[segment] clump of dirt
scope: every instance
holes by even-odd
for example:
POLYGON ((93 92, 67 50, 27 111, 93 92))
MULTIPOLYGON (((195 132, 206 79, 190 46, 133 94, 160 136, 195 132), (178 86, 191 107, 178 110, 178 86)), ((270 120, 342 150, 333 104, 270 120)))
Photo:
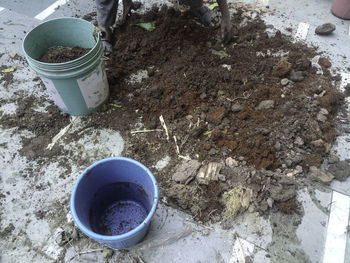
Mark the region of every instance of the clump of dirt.
POLYGON ((278 210, 282 212, 282 213, 289 214, 300 213, 297 203, 295 198, 293 198, 287 201, 278 203, 277 206, 278 210))
POLYGON ((42 56, 39 60, 39 61, 49 63, 61 63, 71 61, 76 59, 88 53, 91 50, 88 48, 84 48, 76 46, 74 47, 54 46, 47 49, 47 50, 42 56))
MULTIPOLYGON (((244 201, 244 209, 265 213, 274 207, 282 211, 285 203, 295 199, 296 192, 310 166, 318 166, 329 152, 336 135, 335 117, 344 97, 332 87, 332 82, 327 63, 321 63, 323 75, 318 74, 318 68, 312 67, 311 59, 318 54, 316 50, 300 43, 295 43, 279 31, 268 28, 259 17, 249 19, 246 12, 239 8, 233 18, 233 23, 238 26, 239 38, 227 46, 221 45, 218 29, 203 27, 194 22, 188 13, 181 13, 171 8, 153 9, 145 15, 132 14, 126 24, 116 30, 115 50, 106 62, 107 75, 110 86, 110 101, 98 112, 81 119, 88 125, 84 128, 106 128, 120 131, 127 143, 123 155, 136 159, 152 169, 159 185, 163 201, 177 206, 193 215, 195 219, 203 221, 218 221, 222 219, 229 200, 241 200, 241 196, 232 196, 235 188, 249 189, 249 202, 244 201), (186 169, 191 174, 173 177, 180 168, 185 158, 200 161, 199 169, 186 169), (155 21, 156 28, 152 33, 133 24, 155 21), (165 168, 158 170, 154 168, 167 155, 171 160, 165 168), (169 134, 167 138, 159 118, 163 116, 169 134), (143 133, 131 133, 132 130, 150 130, 143 133)), ((21 154, 35 158, 44 158, 53 154, 65 155, 64 149, 57 146, 50 152, 40 145, 41 141, 45 146, 59 130, 69 123, 68 117, 54 112, 49 119, 40 120, 41 114, 27 108, 21 110, 23 116, 17 120, 13 117, 2 117, 2 125, 15 126, 22 122, 21 128, 32 130, 44 137, 36 140, 24 140, 25 148, 21 154)), ((78 140, 79 132, 65 135, 65 141, 78 140)), ((67 156, 67 158, 76 158, 77 163, 86 166, 82 158, 67 156)))

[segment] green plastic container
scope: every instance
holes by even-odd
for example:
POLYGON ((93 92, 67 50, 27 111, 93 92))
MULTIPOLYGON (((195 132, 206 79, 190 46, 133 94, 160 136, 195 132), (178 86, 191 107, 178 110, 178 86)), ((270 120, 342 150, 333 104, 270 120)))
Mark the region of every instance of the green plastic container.
POLYGON ((95 26, 86 20, 75 18, 59 18, 42 23, 27 34, 23 42, 23 51, 30 67, 38 73, 55 103, 62 111, 71 115, 87 115, 97 110, 108 98, 109 94, 109 90, 104 63, 102 59, 103 49, 99 36, 94 36, 95 26), (88 53, 81 57, 71 61, 62 63, 47 63, 41 62, 38 60, 51 46, 65 46, 70 47, 77 46, 91 49, 88 53))

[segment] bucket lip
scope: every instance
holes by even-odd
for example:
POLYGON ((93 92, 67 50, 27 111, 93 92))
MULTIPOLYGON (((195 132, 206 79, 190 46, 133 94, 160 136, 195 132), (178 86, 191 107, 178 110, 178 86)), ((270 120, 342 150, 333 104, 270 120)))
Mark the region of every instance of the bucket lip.
POLYGON ((86 20, 81 18, 69 17, 59 17, 61 18, 56 18, 45 21, 36 26, 26 34, 22 42, 22 49, 27 60, 31 60, 36 63, 40 65, 49 66, 63 66, 71 64, 77 62, 77 61, 86 57, 94 50, 99 43, 100 41, 100 36, 101 35, 97 34, 96 42, 94 46, 90 48, 89 52, 82 56, 70 61, 59 63, 50 63, 42 62, 29 56, 26 51, 24 46, 28 36, 29 36, 32 31, 45 24, 46 24, 61 20, 71 20, 82 21, 95 27, 92 23, 86 20))
POLYGON ((122 241, 130 238, 138 234, 145 226, 149 224, 156 210, 158 204, 159 196, 158 184, 154 176, 150 170, 145 166, 141 163, 133 159, 125 157, 111 157, 100 160, 91 165, 82 172, 79 177, 75 184, 71 195, 70 202, 70 208, 72 215, 74 221, 77 225, 85 234, 94 239, 96 239, 102 242, 115 241, 122 241), (76 194, 77 188, 81 181, 87 173, 100 164, 110 162, 115 160, 120 161, 124 161, 132 163, 140 167, 146 171, 152 181, 155 190, 154 193, 153 204, 151 209, 146 218, 137 227, 126 233, 120 235, 108 236, 99 234, 94 232, 90 230, 86 227, 82 223, 76 213, 74 206, 74 201, 76 194))

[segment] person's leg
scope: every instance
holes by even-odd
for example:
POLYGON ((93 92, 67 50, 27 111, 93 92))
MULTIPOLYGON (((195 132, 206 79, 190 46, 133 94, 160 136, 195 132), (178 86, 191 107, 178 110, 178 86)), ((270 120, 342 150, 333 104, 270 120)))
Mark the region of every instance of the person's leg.
MULTIPOLYGON (((204 26, 209 26, 213 21, 216 16, 214 12, 207 7, 203 5, 203 0, 179 0, 179 3, 182 5, 186 5, 190 7, 190 12, 196 17, 197 17, 204 26)), ((216 24, 220 21, 216 21, 216 23, 214 24, 216 24)))
POLYGON ((97 16, 97 22, 102 34, 101 40, 106 51, 112 51, 112 36, 113 36, 111 27, 113 26, 116 20, 117 11, 118 7, 118 0, 96 0, 97 16))

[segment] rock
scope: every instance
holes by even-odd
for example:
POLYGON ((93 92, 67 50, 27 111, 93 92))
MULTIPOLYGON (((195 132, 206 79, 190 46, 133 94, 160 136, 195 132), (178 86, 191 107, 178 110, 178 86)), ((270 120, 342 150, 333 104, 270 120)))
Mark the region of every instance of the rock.
POLYGON ((239 185, 237 186, 231 190, 223 194, 223 198, 225 205, 225 211, 224 213, 226 218, 234 219, 239 212, 239 211, 244 210, 245 210, 249 207, 251 199, 253 195, 253 193, 252 189, 239 185))
POLYGON ((328 163, 331 164, 332 164, 336 163, 340 161, 339 157, 335 155, 330 155, 328 159, 328 163))
POLYGON ((350 165, 345 161, 339 161, 329 166, 328 170, 337 180, 341 181, 345 181, 350 175, 350 165))
POLYGON ((272 208, 274 203, 274 200, 273 199, 269 197, 267 200, 267 203, 270 208, 272 208))
POLYGON ((79 240, 79 233, 77 229, 75 227, 72 232, 71 237, 73 241, 79 240))
POLYGON ((234 103, 231 107, 231 111, 235 113, 241 111, 245 109, 245 107, 239 103, 238 102, 234 103))
POLYGON ((319 26, 315 29, 315 33, 319 35, 328 35, 332 33, 336 28, 332 23, 326 23, 324 24, 319 26))
POLYGON ((68 242, 65 237, 65 233, 62 229, 62 231, 59 231, 57 234, 55 241, 58 244, 56 245, 62 246, 66 244, 68 242))
POLYGON ((220 163, 211 162, 206 165, 201 167, 196 177, 198 182, 201 184, 205 184, 208 185, 210 181, 218 181, 218 178, 220 170, 222 166, 220 163))
POLYGON ((264 100, 266 101, 261 101, 259 105, 255 108, 257 109, 255 110, 268 109, 274 108, 275 101, 273 100, 264 100))
POLYGON ((311 61, 309 59, 305 58, 302 58, 298 60, 297 59, 295 69, 299 71, 304 71, 308 70, 311 66, 311 61))
POLYGON ((319 59, 318 63, 322 66, 326 68, 330 68, 332 66, 331 62, 326 58, 323 57, 319 58, 319 59))
POLYGON ((104 249, 103 250, 102 255, 103 259, 105 259, 109 258, 113 256, 114 252, 112 249, 106 248, 104 249))
POLYGON ((186 115, 185 118, 189 121, 193 119, 193 116, 191 115, 186 115))
POLYGON ((270 193, 270 197, 274 200, 280 202, 282 202, 287 201, 296 196, 296 188, 294 180, 292 178, 282 177, 281 177, 274 183, 272 183, 266 186, 266 190, 270 193))
POLYGON ((303 173, 303 169, 302 166, 298 165, 297 164, 296 169, 297 174, 302 174, 303 173))
POLYGON ((326 122, 327 121, 327 117, 320 112, 317 114, 317 120, 321 122, 326 122))
POLYGON ((249 206, 248 211, 249 213, 253 213, 255 210, 255 206, 253 204, 249 206))
POLYGON ((299 82, 303 80, 304 78, 302 71, 296 71, 292 70, 290 73, 289 79, 294 82, 299 82))
POLYGON ((238 161, 232 158, 233 157, 228 157, 225 161, 226 166, 230 167, 231 168, 237 167, 238 165, 238 161))
POLYGON ((219 174, 218 177, 219 180, 225 182, 226 180, 226 179, 225 175, 221 174, 219 174))
POLYGON ((278 142, 276 142, 274 146, 274 147, 278 152, 281 148, 281 144, 278 142))
POLYGON ((214 124, 220 124, 220 123, 225 116, 227 112, 225 108, 226 107, 211 107, 210 109, 209 107, 209 112, 208 112, 206 117, 208 122, 210 122, 214 124))
POLYGON ((295 140, 295 142, 294 143, 299 146, 305 145, 304 144, 304 142, 302 138, 298 136, 295 140))
POLYGON ((198 170, 201 165, 201 164, 199 161, 195 160, 191 160, 189 161, 185 161, 179 166, 175 172, 172 177, 172 179, 176 182, 184 184, 187 184, 195 177, 198 170))
POLYGON ((312 141, 311 144, 312 145, 316 146, 317 147, 323 147, 324 145, 324 141, 321 139, 317 139, 319 140, 312 141))
POLYGON ((334 176, 330 173, 321 171, 321 170, 314 166, 311 166, 309 170, 310 171, 310 175, 313 180, 323 183, 328 184, 334 179, 334 176))
POLYGON ((288 85, 289 81, 287 78, 283 78, 281 81, 281 85, 284 86, 288 85))
POLYGON ((202 235, 207 236, 210 234, 210 233, 209 229, 205 229, 202 231, 202 235))
POLYGON ((277 77, 282 77, 286 75, 290 72, 292 65, 288 61, 281 59, 273 68, 274 75, 279 76, 277 77))
POLYGON ((327 109, 323 108, 321 108, 319 112, 324 115, 328 115, 329 113, 327 109))
POLYGON ((202 94, 201 92, 200 99, 203 100, 207 97, 207 95, 204 91, 202 94))

